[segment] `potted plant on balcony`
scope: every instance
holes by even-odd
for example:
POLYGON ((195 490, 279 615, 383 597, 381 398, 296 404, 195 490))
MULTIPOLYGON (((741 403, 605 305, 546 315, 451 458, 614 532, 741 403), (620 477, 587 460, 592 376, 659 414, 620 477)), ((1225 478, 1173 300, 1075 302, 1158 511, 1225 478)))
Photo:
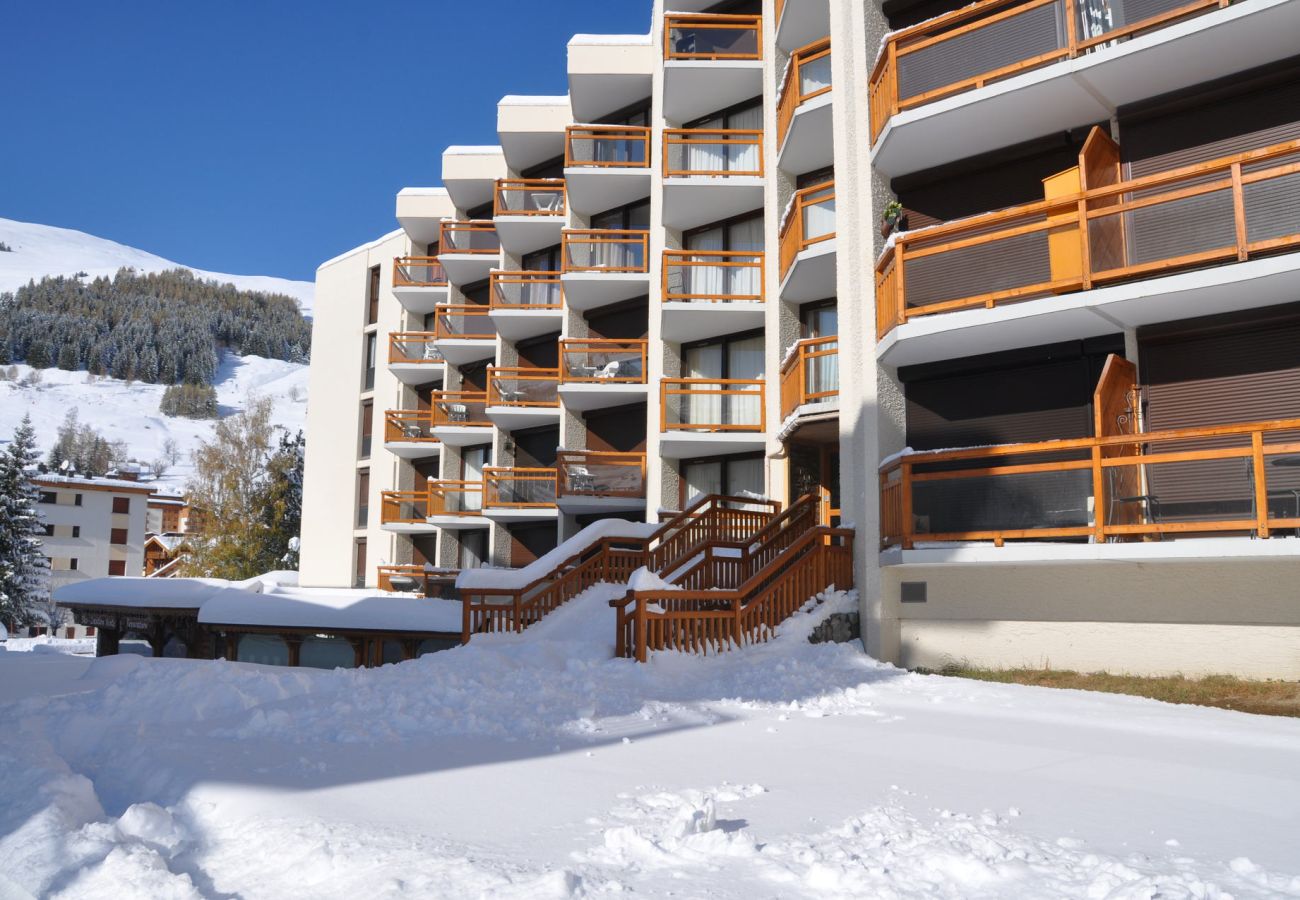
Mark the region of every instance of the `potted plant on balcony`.
POLYGON ((892 200, 885 206, 882 216, 880 228, 881 236, 886 238, 896 229, 902 230, 906 225, 906 217, 904 213, 902 204, 897 200, 892 200))

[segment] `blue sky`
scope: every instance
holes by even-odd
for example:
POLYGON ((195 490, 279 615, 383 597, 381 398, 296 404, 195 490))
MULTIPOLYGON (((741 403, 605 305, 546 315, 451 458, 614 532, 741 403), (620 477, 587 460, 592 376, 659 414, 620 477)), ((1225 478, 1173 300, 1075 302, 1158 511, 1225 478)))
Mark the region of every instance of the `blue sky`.
POLYGON ((387 0, 296 2, 288 0, 234 0, 204 5, 161 0, 5 3, 4 52, 0 54, 0 217, 80 229, 201 268, 239 274, 267 274, 311 280, 318 262, 394 228, 394 195, 401 187, 438 184, 441 151, 446 145, 495 143, 495 103, 505 93, 565 94, 565 44, 573 33, 645 33, 649 24, 650 0, 565 0, 553 4, 519 0, 387 0))

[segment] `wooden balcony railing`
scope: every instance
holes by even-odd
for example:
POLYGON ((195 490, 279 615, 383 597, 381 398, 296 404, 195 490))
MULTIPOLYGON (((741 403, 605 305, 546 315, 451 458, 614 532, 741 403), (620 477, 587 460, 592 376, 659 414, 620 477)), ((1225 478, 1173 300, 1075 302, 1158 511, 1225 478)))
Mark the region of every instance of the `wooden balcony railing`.
POLYGON ((487 399, 487 392, 459 391, 433 391, 431 395, 432 426, 441 426, 491 427, 492 423, 486 415, 487 399))
POLYGON ((1300 246, 1300 206, 1290 201, 1300 168, 1300 139, 1132 179, 1120 180, 1119 148, 1097 127, 1085 143, 1078 167, 1046 181, 1059 192, 1045 200, 900 234, 876 266, 877 329, 880 336, 914 316, 982 307, 1093 288, 1104 284, 1165 274, 1182 268, 1237 261, 1300 246))
POLYGON ((566 128, 565 157, 564 167, 645 168, 649 167, 651 128, 642 126, 598 125, 571 125, 566 128))
POLYGON ((471 481, 461 480, 440 480, 428 482, 429 516, 451 516, 464 517, 481 515, 483 502, 484 484, 482 480, 471 481))
POLYGON ((891 117, 902 111, 1088 52, 1099 47, 1228 4, 1228 0, 1158 0, 1138 6, 1145 17, 1130 19, 1119 5, 1108 5, 1100 18, 1093 7, 1071 0, 982 0, 888 36, 870 78, 869 99, 872 140, 877 140, 891 117))
POLYGON ((557 390, 559 379, 559 369, 551 369, 489 366, 487 370, 487 403, 489 407, 502 406, 538 408, 558 407, 559 401, 557 390))
POLYGON ((446 287, 448 282, 445 272, 437 257, 427 256, 410 256, 394 258, 393 281, 394 287, 446 287))
POLYGON ((810 43, 793 51, 788 64, 777 105, 777 122, 778 148, 783 144, 798 107, 804 103, 831 90, 831 52, 829 37, 810 43))
POLYGON ((435 312, 435 330, 434 335, 436 340, 493 340, 496 336, 496 328, 490 317, 490 307, 483 305, 439 305, 435 312))
POLYGON ((780 239, 780 256, 781 278, 785 277, 800 252, 817 243, 836 238, 836 199, 834 181, 829 181, 800 190, 795 194, 786 219, 782 224, 780 239))
POLYGON ((661 382, 661 432, 678 431, 719 432, 763 432, 765 425, 765 380, 757 379, 663 378, 661 382))
POLYGON ((440 441, 430 432, 434 424, 433 410, 386 410, 385 415, 385 423, 384 438, 385 442, 411 442, 435 444, 440 441))
POLYGON ((424 524, 429 514, 429 495, 427 490, 415 490, 411 491, 381 491, 381 524, 424 524))
POLYGON ((441 365, 444 361, 443 355, 433 343, 437 338, 436 333, 424 332, 390 332, 388 361, 390 365, 397 364, 441 365))
POLYGON ((556 503, 556 486, 557 470, 552 468, 484 467, 484 502, 486 508, 553 508, 556 503))
POLYGON ((648 273, 648 230, 566 230, 562 234, 562 265, 564 273, 588 272, 603 273, 648 273))
POLYGON ((718 176, 762 176, 764 172, 764 159, 761 130, 719 129, 664 129, 663 177, 718 176))
POLYGON ((381 565, 377 567, 378 590, 399 593, 408 593, 424 597, 440 597, 453 600, 455 596, 455 581, 459 573, 459 569, 433 568, 420 565, 404 564, 406 565, 381 565))
POLYGON ((497 179, 494 197, 494 216, 565 216, 565 181, 561 178, 543 179, 497 179))
POLYGON ((662 262, 663 302, 719 303, 724 302, 762 302, 765 297, 765 255, 763 251, 665 250, 662 262))
POLYGON ((563 290, 560 271, 493 271, 490 276, 491 294, 491 309, 555 310, 562 308, 563 290))
POLYGON ((838 336, 829 336, 802 340, 794 346, 794 352, 786 360, 781 369, 781 411, 784 418, 804 404, 822 402, 838 396, 839 390, 838 351, 838 336))
POLYGON ((665 16, 664 33, 664 58, 668 60, 760 60, 762 56, 762 17, 758 15, 737 15, 709 14, 691 15, 674 13, 665 16))
POLYGON ((646 384, 648 340, 644 339, 612 340, 598 339, 562 339, 560 343, 560 380, 562 384, 584 383, 607 384, 646 384))
POLYGON ((474 254, 495 255, 500 253, 500 243, 493 221, 456 221, 446 220, 441 223, 439 241, 440 255, 457 254, 474 254))
POLYGON ((1300 418, 910 454, 888 463, 881 471, 882 545, 910 548, 918 541, 985 541, 1073 539, 1101 542, 1156 538, 1172 534, 1238 532, 1267 537, 1274 531, 1300 529, 1300 418))
POLYGON ((562 496, 629 498, 645 498, 646 453, 625 453, 582 450, 560 450, 557 456, 558 493, 562 496))

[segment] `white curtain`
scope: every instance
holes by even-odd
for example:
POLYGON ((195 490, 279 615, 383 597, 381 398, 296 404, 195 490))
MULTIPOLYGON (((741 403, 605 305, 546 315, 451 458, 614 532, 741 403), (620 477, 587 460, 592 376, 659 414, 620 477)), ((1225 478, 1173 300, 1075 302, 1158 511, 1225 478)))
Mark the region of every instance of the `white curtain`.
MULTIPOLYGON (((763 218, 759 217, 737 223, 729 227, 730 250, 740 252, 761 252, 764 248, 763 218)), ((757 267, 749 266, 728 266, 721 270, 725 273, 725 293, 731 295, 756 297, 760 294, 761 274, 757 267)), ((748 261, 743 257, 729 259, 730 263, 748 261)))
POLYGON ((835 210, 835 199, 828 199, 803 208, 804 221, 803 225, 805 238, 810 239, 833 233, 836 229, 835 210))
MULTIPOLYGON (((683 423, 708 426, 722 423, 722 396, 716 393, 682 396, 681 414, 683 423)), ((690 348, 686 355, 686 377, 716 379, 721 377, 723 360, 721 344, 690 348)), ((721 385, 715 383, 688 386, 692 389, 719 390, 721 385)))
MULTIPOLYGON (((713 172, 726 170, 726 147, 709 135, 701 135, 700 137, 710 142, 682 144, 684 169, 693 172, 713 172)), ((722 128, 724 120, 719 116, 695 126, 700 131, 722 128)), ((687 140, 697 140, 696 136, 689 133, 680 137, 687 140)))
MULTIPOLYGON (((730 171, 743 171, 750 172, 757 171, 759 167, 759 146, 755 143, 737 143, 726 144, 726 169, 730 171)), ((727 128, 745 130, 762 130, 762 107, 755 107, 731 115, 728 119, 727 128)), ((755 136, 736 136, 740 141, 753 140, 755 136)))
MULTIPOLYGON (((728 377, 732 379, 745 379, 762 380, 764 376, 764 339, 760 336, 729 343, 728 377)), ((735 387, 745 393, 738 395, 726 395, 726 424, 757 425, 761 422, 761 408, 757 385, 735 387)))
MULTIPOLYGON (((713 264, 683 266, 681 278, 684 294, 703 295, 703 299, 719 297, 726 293, 726 268, 713 264)), ((711 251, 723 250, 724 245, 724 230, 720 227, 709 229, 690 236, 686 243, 686 250, 711 251)), ((718 257, 703 256, 697 260, 703 263, 714 263, 718 257)))
POLYGON ((722 462, 709 462, 707 463, 692 463, 685 465, 683 474, 686 485, 686 505, 688 506, 701 496, 723 493, 722 474, 722 462))
POLYGON ((799 68, 799 90, 800 96, 806 96, 816 91, 831 85, 831 56, 827 55, 799 68))
MULTIPOLYGON (((487 463, 486 450, 482 448, 472 448, 467 450, 462 454, 463 473, 462 478, 466 481, 481 481, 483 477, 483 468, 487 463)), ((482 509, 482 492, 472 491, 461 495, 461 509, 472 511, 482 509)))
POLYGON ((727 473, 726 494, 736 496, 746 493, 764 495, 763 461, 760 457, 750 459, 729 459, 727 463, 727 473))

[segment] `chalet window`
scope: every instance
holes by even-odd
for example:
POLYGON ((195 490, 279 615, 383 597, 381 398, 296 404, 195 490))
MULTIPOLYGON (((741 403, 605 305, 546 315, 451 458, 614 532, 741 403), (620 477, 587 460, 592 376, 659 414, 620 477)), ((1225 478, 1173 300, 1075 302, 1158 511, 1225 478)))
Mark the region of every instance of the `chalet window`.
POLYGON ((125 576, 126 572, 126 560, 110 560, 108 566, 108 576, 125 576))
POLYGON ((110 534, 110 543, 114 545, 126 545, 128 542, 128 529, 122 528, 112 528, 110 534))
POLYGON ((83 495, 79 493, 74 495, 74 505, 79 507, 82 506, 83 499, 83 495))
POLYGON ((38 502, 42 504, 57 504, 57 493, 53 491, 41 491, 39 495, 38 502))
POLYGON ((80 538, 81 532, 81 527, 78 525, 73 525, 71 531, 71 538, 80 538))
POLYGON ((116 514, 124 514, 130 512, 130 497, 114 497, 112 504, 112 512, 116 514))

